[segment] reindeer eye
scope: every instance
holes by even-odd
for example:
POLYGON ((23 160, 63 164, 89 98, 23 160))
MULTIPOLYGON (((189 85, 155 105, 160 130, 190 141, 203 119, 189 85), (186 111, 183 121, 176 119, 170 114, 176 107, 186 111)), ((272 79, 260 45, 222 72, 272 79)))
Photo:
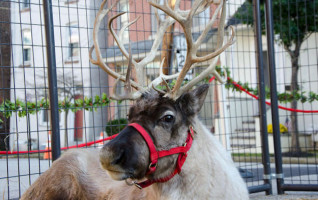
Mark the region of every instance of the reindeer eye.
POLYGON ((170 115, 166 115, 162 118, 161 119, 162 121, 168 123, 170 123, 174 121, 174 116, 170 115))

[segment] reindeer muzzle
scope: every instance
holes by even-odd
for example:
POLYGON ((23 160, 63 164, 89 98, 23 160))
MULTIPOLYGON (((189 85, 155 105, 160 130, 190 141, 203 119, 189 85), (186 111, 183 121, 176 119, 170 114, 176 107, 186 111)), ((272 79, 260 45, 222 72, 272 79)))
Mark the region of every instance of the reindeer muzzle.
POLYGON ((129 185, 134 185, 140 189, 147 187, 155 183, 161 182, 165 182, 169 180, 177 174, 181 172, 181 169, 186 159, 187 155, 187 153, 190 149, 192 145, 194 133, 193 127, 189 125, 188 132, 188 136, 185 142, 182 146, 177 147, 166 150, 157 151, 157 150, 153 142, 153 141, 147 131, 140 125, 136 123, 132 123, 127 126, 130 126, 136 129, 141 135, 144 139, 149 149, 150 155, 150 162, 148 170, 146 174, 148 175, 154 173, 157 167, 158 161, 159 158, 172 155, 175 154, 179 154, 174 172, 170 175, 166 177, 158 179, 149 179, 145 181, 138 183, 134 181, 131 183, 125 182, 129 185))

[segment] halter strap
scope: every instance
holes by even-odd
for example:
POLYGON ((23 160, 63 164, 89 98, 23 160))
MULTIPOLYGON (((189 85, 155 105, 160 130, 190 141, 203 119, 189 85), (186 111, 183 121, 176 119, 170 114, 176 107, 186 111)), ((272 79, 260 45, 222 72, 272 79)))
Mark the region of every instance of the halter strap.
POLYGON ((173 173, 170 175, 166 177, 158 179, 147 180, 139 183, 135 182, 132 183, 136 185, 139 189, 141 189, 147 187, 154 183, 161 182, 165 182, 169 180, 177 174, 181 172, 181 169, 186 159, 187 155, 187 153, 191 147, 192 146, 194 131, 192 126, 189 127, 188 132, 188 136, 183 146, 172 148, 168 150, 157 151, 155 146, 150 136, 146 130, 140 125, 136 123, 132 123, 128 125, 133 127, 139 132, 146 142, 150 152, 150 163, 149 168, 146 174, 148 175, 154 173, 156 169, 158 161, 158 157, 159 158, 175 154, 179 154, 178 159, 177 157, 176 167, 173 173))

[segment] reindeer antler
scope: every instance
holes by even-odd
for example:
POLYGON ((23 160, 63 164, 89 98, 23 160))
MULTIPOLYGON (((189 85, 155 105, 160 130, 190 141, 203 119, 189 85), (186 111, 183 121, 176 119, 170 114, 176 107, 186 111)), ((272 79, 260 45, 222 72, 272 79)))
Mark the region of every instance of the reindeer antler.
MULTIPOLYGON (((147 54, 141 61, 137 62, 133 59, 131 59, 131 63, 128 68, 131 70, 131 66, 134 66, 137 76, 137 82, 131 80, 129 75, 128 79, 121 75, 111 70, 103 61, 98 43, 98 31, 102 20, 107 14, 114 6, 119 0, 118 0, 108 9, 103 9, 107 1, 108 0, 104 0, 102 3, 95 19, 93 34, 93 38, 94 44, 89 51, 90 61, 100 67, 105 71, 111 76, 116 79, 116 84, 120 81, 129 82, 133 88, 137 90, 136 94, 128 94, 127 88, 124 95, 118 95, 114 93, 113 99, 121 100, 128 99, 135 99, 139 97, 142 92, 154 86, 159 85, 162 81, 162 79, 155 79, 148 87, 144 85, 145 81, 143 79, 143 71, 144 67, 155 59, 157 51, 161 43, 166 30, 169 26, 176 21, 168 16, 165 20, 158 19, 159 27, 151 49, 150 53, 147 54), (92 57, 92 53, 95 47, 95 50, 97 59, 95 61, 92 57)), ((108 25, 110 31, 124 56, 129 60, 129 54, 120 39, 125 29, 135 23, 139 18, 139 17, 134 20, 123 26, 119 32, 119 35, 117 35, 112 26, 113 21, 125 13, 120 13, 110 18, 108 25)), ((167 80, 176 78, 178 74, 174 75, 163 75, 161 72, 161 77, 167 80)))
POLYGON ((139 97, 142 92, 151 88, 155 88, 159 84, 164 83, 167 87, 166 95, 174 99, 181 95, 183 92, 188 90, 201 80, 213 73, 219 81, 223 81, 219 74, 215 70, 219 55, 234 42, 234 30, 231 26, 232 35, 225 45, 223 45, 225 17, 225 0, 195 0, 190 10, 180 10, 180 0, 176 0, 173 10, 169 5, 167 1, 162 5, 153 0, 148 0, 151 5, 167 14, 166 18, 163 20, 158 17, 158 13, 156 13, 159 26, 150 52, 142 59, 138 62, 132 58, 131 52, 126 50, 121 39, 124 30, 136 22, 139 18, 139 17, 120 28, 119 35, 117 35, 112 26, 114 20, 125 13, 120 13, 112 17, 109 21, 108 26, 110 31, 124 56, 129 59, 129 63, 126 77, 113 71, 104 63, 98 43, 98 31, 102 20, 119 0, 118 0, 108 9, 104 9, 107 0, 104 0, 102 3, 95 20, 93 34, 94 46, 89 50, 90 62, 99 66, 111 76, 115 78, 116 81, 113 98, 118 100, 129 99, 135 99, 139 97), (176 21, 179 22, 184 31, 187 44, 187 54, 184 65, 180 73, 178 73, 171 75, 165 75, 162 71, 162 62, 160 66, 160 75, 155 79, 146 87, 143 74, 144 67, 155 59, 157 52, 167 28, 176 21), (197 56, 197 52, 200 46, 215 22, 220 12, 221 12, 221 17, 218 29, 218 43, 215 51, 203 56, 197 56), (212 17, 203 31, 195 42, 192 36, 192 25, 193 17, 204 11, 205 9, 209 8, 212 3, 218 5, 212 17), (189 70, 195 67, 197 63, 208 61, 213 59, 209 67, 196 77, 185 85, 181 87, 184 78, 189 70), (119 81, 125 82, 125 95, 116 95, 116 86, 119 81), (177 78, 176 84, 172 90, 170 90, 166 81, 177 78), (134 67, 137 75, 137 80, 135 81, 131 80, 130 75, 132 67, 134 67), (95 48, 96 60, 92 59, 92 53, 95 48), (132 88, 136 89, 138 91, 133 94, 132 88))
MULTIPOLYGON (((206 8, 215 1, 209 0, 195 0, 193 4, 191 9, 187 11, 180 11, 178 8, 173 10, 166 1, 163 6, 152 0, 148 2, 153 6, 161 10, 176 20, 180 24, 183 29, 187 44, 187 54, 184 65, 178 77, 175 85, 172 91, 167 95, 173 98, 180 96, 183 92, 189 89, 201 80, 208 76, 212 73, 217 75, 218 80, 222 80, 215 70, 217 62, 217 57, 228 47, 234 43, 234 30, 231 26, 232 33, 231 37, 225 45, 223 45, 224 30, 225 18, 226 4, 223 0, 216 2, 219 4, 212 17, 203 31, 196 41, 193 41, 192 31, 192 27, 193 17, 204 10, 206 8), (200 45, 202 44, 203 40, 211 29, 213 24, 215 23, 220 11, 222 11, 220 23, 218 27, 218 43, 217 47, 215 51, 203 56, 197 56, 197 52, 200 45), (211 64, 205 71, 185 85, 186 86, 181 87, 183 81, 188 71, 197 63, 207 61, 213 59, 215 60, 211 64)), ((177 0, 176 4, 180 4, 180 0, 177 0)))
MULTIPOLYGON (((100 8, 96 16, 94 23, 93 35, 93 39, 94 45, 90 48, 89 53, 89 58, 92 63, 99 66, 101 68, 107 73, 114 78, 125 82, 125 77, 116 72, 111 69, 104 63, 103 58, 101 54, 101 52, 98 41, 98 32, 101 22, 103 19, 108 13, 119 1, 120 0, 116 0, 114 4, 111 5, 109 9, 104 9, 104 7, 108 0, 104 0, 101 4, 100 8), (95 59, 93 59, 92 53, 95 48, 96 57, 96 61, 95 59)), ((138 90, 142 90, 144 89, 140 85, 133 81, 130 81, 131 86, 138 90)))
POLYGON ((116 89, 117 89, 117 85, 120 79, 118 78, 115 83, 113 89, 113 96, 111 96, 112 99, 117 100, 134 100, 140 97, 141 93, 140 91, 134 92, 132 92, 131 81, 131 77, 132 59, 131 49, 129 45, 129 58, 128 67, 127 69, 125 82, 124 87, 124 94, 122 95, 118 95, 116 89))

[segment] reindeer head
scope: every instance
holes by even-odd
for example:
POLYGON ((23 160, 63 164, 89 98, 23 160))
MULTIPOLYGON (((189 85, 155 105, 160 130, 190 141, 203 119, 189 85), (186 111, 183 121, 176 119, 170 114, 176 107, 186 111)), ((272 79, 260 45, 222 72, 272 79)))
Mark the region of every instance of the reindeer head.
MULTIPOLYGON (((138 18, 122 27, 118 36, 113 29, 112 24, 115 19, 123 14, 123 12, 111 18, 108 23, 109 29, 124 56, 129 62, 126 76, 117 73, 113 71, 104 63, 98 43, 98 32, 101 21, 115 4, 108 9, 104 9, 107 0, 104 0, 96 17, 94 26, 93 35, 94 44, 90 51, 90 61, 94 64, 98 65, 111 76, 119 81, 125 82, 125 94, 121 95, 116 94, 116 87, 115 85, 112 98, 118 100, 137 100, 135 104, 131 107, 128 115, 130 123, 138 123, 147 132, 156 150, 166 150, 183 145, 189 136, 187 132, 193 119, 199 111, 203 103, 208 90, 208 86, 204 85, 197 88, 190 92, 188 91, 203 79, 213 74, 219 81, 224 82, 215 69, 220 54, 229 46, 234 42, 234 31, 232 27, 232 34, 227 43, 223 46, 223 41, 225 18, 225 0, 195 0, 190 10, 180 10, 180 0, 176 0, 174 8, 170 7, 167 1, 162 5, 155 0, 149 0, 149 3, 154 7, 162 11, 166 14, 166 18, 162 20, 157 16, 159 27, 154 40, 151 52, 138 62, 132 58, 131 52, 126 50, 120 39, 125 29, 138 20, 138 18), (162 72, 162 66, 161 64, 159 77, 155 79, 148 85, 144 85, 143 75, 144 67, 155 59, 156 54, 167 28, 175 22, 179 23, 182 27, 187 44, 187 54, 183 68, 178 74, 166 75, 162 72), (193 38, 192 25, 193 17, 209 8, 212 3, 216 4, 217 6, 212 17, 199 37, 195 41, 193 38), (220 16, 217 35, 218 41, 214 52, 204 55, 198 56, 197 51, 216 21, 218 16, 220 16), (208 61, 211 63, 202 73, 187 83, 182 85, 183 80, 189 70, 197 66, 196 64, 208 61), (176 83, 171 90, 166 81, 176 78, 176 83), (133 82, 130 77, 133 66, 137 76, 133 82), (166 91, 160 90, 155 87, 161 84, 166 85, 166 91), (95 48, 96 59, 93 58, 92 53, 95 48)), ((145 177, 152 179, 158 179, 172 173, 178 156, 177 154, 159 158, 156 164, 156 171, 149 173, 148 172, 153 166, 149 159, 152 154, 148 143, 143 135, 133 127, 128 126, 113 140, 106 144, 101 151, 100 156, 101 165, 108 171, 112 178, 119 180, 130 178, 135 179, 141 179, 145 177)))
MULTIPOLYGON (((203 85, 190 92, 186 92, 176 100, 166 97, 154 91, 142 95, 130 109, 128 115, 129 123, 138 123, 148 132, 157 150, 166 150, 184 145, 188 135, 187 131, 193 119, 200 110, 205 99, 208 89, 208 85, 203 85)), ((100 152, 100 159, 102 167, 107 170, 113 179, 122 180, 129 178, 134 179, 140 179, 145 177, 149 168, 150 163, 149 158, 149 150, 147 144, 142 136, 132 127, 128 126, 114 139, 105 145, 100 152)), ((173 172, 175 166, 177 159, 177 154, 166 157, 159 158, 156 171, 147 178, 152 179, 159 179, 167 176, 173 172)))

